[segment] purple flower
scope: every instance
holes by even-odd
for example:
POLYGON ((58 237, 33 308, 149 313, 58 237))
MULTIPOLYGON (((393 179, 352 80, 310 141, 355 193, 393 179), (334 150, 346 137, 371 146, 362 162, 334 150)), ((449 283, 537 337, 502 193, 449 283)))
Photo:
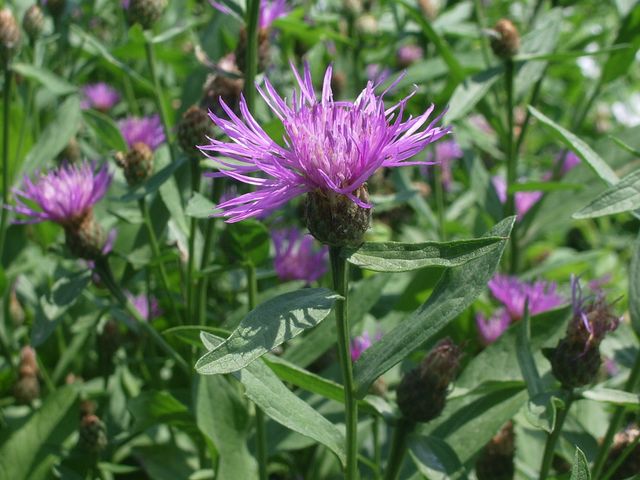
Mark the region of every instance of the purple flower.
POLYGON ((489 281, 488 285, 494 297, 500 301, 505 307, 512 321, 522 318, 524 314, 525 301, 529 299, 528 306, 530 315, 535 315, 554 308, 563 303, 564 299, 556 293, 556 284, 543 281, 538 281, 531 283, 522 282, 515 277, 505 275, 497 274, 489 281))
POLYGON ((406 68, 422 58, 424 53, 423 50, 420 46, 413 44, 408 44, 402 46, 397 50, 396 57, 398 65, 402 68, 406 68))
POLYGON ((451 162, 462 157, 463 153, 461 149, 454 139, 441 141, 435 144, 435 155, 430 151, 427 157, 430 161, 441 164, 442 172, 442 177, 441 177, 443 186, 446 191, 450 190, 453 178, 452 175, 451 162))
MULTIPOLYGON (((518 220, 521 220, 524 216, 541 198, 543 194, 541 191, 523 191, 515 193, 515 203, 518 220)), ((505 179, 500 176, 494 176, 492 179, 492 183, 495 189, 497 195, 501 203, 506 203, 507 197, 507 188, 505 179)))
MULTIPOLYGON (((580 158, 572 151, 568 151, 564 157, 564 160, 562 164, 561 171, 563 175, 567 173, 581 163, 580 158)), ((561 161, 560 157, 557 161, 561 161)))
POLYGON ((483 314, 479 313, 476 316, 475 321, 482 344, 486 346, 494 342, 504 333, 511 323, 511 318, 508 312, 504 309, 499 309, 489 318, 485 318, 483 314))
POLYGON ((391 74, 391 70, 389 68, 383 67, 379 64, 375 63, 373 64, 368 64, 366 67, 366 73, 368 80, 369 80, 377 84, 383 83, 391 74))
POLYGON ((372 344, 371 338, 367 332, 364 332, 363 334, 354 338, 351 343, 351 358, 353 362, 357 361, 365 350, 369 348, 372 344))
POLYGON ((165 137, 161 121, 159 115, 152 115, 145 117, 129 117, 120 121, 118 125, 123 136, 129 147, 131 149, 135 143, 144 143, 152 150, 158 149, 156 148, 165 141, 165 137))
POLYGON ((120 96, 117 91, 105 83, 101 82, 99 83, 86 85, 82 88, 83 96, 81 103, 81 109, 88 109, 93 108, 105 112, 111 109, 120 100, 120 96))
POLYGON ((162 315, 163 312, 159 305, 158 299, 152 296, 149 297, 145 294, 141 294, 136 296, 127 290, 125 294, 127 298, 133 305, 143 319, 149 321, 162 315))
POLYGON ((286 0, 261 0, 259 10, 259 28, 266 29, 270 28, 275 20, 286 15, 289 11, 286 0))
POLYGON ((291 280, 305 280, 308 284, 316 280, 326 273, 327 267, 328 248, 325 246, 319 249, 314 249, 313 246, 314 239, 311 235, 305 234, 294 228, 273 231, 272 236, 276 252, 274 262, 275 269, 279 278, 284 281, 291 280))
POLYGON ((285 135, 283 147, 271 139, 250 113, 245 100, 241 98, 239 107, 244 117, 244 122, 220 99, 221 106, 231 120, 226 120, 210 112, 210 116, 217 126, 231 138, 232 142, 225 142, 210 138, 211 144, 199 147, 205 153, 214 152, 230 159, 216 158, 217 162, 225 168, 213 176, 225 175, 257 187, 254 191, 217 205, 223 211, 217 215, 228 217, 228 222, 236 222, 281 206, 293 198, 312 191, 322 191, 329 199, 343 194, 362 208, 372 207, 353 194, 379 168, 425 163, 407 161, 427 145, 447 134, 450 128, 434 127, 440 116, 423 128, 434 108, 433 104, 424 114, 402 121, 405 104, 412 94, 393 107, 386 109, 383 98, 388 89, 378 96, 374 92, 375 86, 371 81, 354 102, 334 101, 331 89, 332 67, 326 69, 321 99, 317 99, 313 87, 309 65, 305 64, 303 79, 293 68, 300 90, 294 91, 289 104, 279 96, 269 80, 265 78, 265 89, 257 87, 264 100, 284 125, 285 135), (261 172, 263 176, 250 176, 255 172, 261 172))
POLYGON ((25 176, 22 189, 13 189, 16 196, 16 206, 6 208, 28 218, 20 220, 16 223, 34 223, 49 220, 65 226, 76 225, 89 215, 93 206, 105 195, 112 178, 105 165, 96 171, 93 164, 86 162, 78 165, 64 165, 45 174, 41 174, 33 181, 25 176), (32 202, 36 206, 29 206, 32 202))

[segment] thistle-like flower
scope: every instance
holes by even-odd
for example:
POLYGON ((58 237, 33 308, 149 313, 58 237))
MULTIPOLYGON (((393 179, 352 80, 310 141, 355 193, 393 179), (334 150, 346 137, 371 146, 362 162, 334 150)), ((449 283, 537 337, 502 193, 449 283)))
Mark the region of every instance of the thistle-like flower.
POLYGON ((533 283, 527 283, 521 281, 515 277, 497 274, 489 281, 488 285, 494 297, 497 299, 505 306, 506 310, 512 321, 520 320, 524 315, 524 309, 526 300, 528 299, 528 309, 530 315, 535 315, 554 308, 563 303, 563 298, 556 293, 556 284, 543 281, 537 281, 533 283))
POLYGON ((383 98, 388 89, 378 96, 374 92, 376 86, 371 81, 354 102, 334 101, 331 89, 332 67, 326 70, 321 98, 317 100, 308 63, 302 77, 293 69, 301 91, 294 90, 291 101, 287 103, 276 91, 269 80, 265 78, 265 89, 258 87, 258 91, 275 114, 282 121, 285 131, 285 146, 281 146, 268 136, 251 114, 244 99, 239 102, 244 122, 221 100, 221 104, 229 120, 210 114, 216 125, 232 139, 231 143, 210 138, 210 144, 199 148, 207 155, 214 152, 226 158, 216 158, 222 169, 213 176, 225 175, 257 187, 254 191, 219 204, 220 215, 227 217, 229 222, 239 221, 278 207, 296 197, 307 193, 307 224, 312 234, 325 243, 339 245, 359 243, 368 226, 371 206, 368 202, 366 181, 377 169, 426 163, 408 160, 430 143, 447 134, 449 129, 435 126, 439 117, 424 126, 433 110, 433 105, 423 114, 403 120, 404 107, 412 94, 391 108, 385 108, 383 98), (344 229, 354 227, 361 229, 358 239, 344 229), (311 217, 322 209, 327 214, 320 220, 311 217), (252 176, 259 171, 265 176, 252 176))
POLYGON ((144 143, 150 150, 155 150, 165 141, 165 137, 161 121, 159 115, 152 115, 145 117, 129 117, 119 122, 118 125, 123 136, 130 149, 137 143, 144 143))
POLYGON ((109 111, 113 106, 119 102, 120 96, 116 90, 104 82, 101 82, 93 84, 86 85, 82 88, 83 96, 81 103, 81 109, 88 109, 93 108, 100 111, 105 112, 109 111))
POLYGON ((314 241, 313 237, 294 228, 281 230, 277 230, 272 233, 275 250, 274 267, 279 278, 284 281, 291 280, 303 280, 309 283, 315 281, 327 272, 328 249, 324 246, 319 249, 314 249, 313 245, 314 241))
POLYGON ((506 309, 500 309, 487 319, 482 313, 477 313, 475 320, 481 343, 486 346, 496 341, 506 330, 512 322, 511 317, 506 309))
POLYGON ((85 162, 78 165, 64 165, 45 174, 41 174, 34 182, 25 175, 23 189, 13 189, 16 199, 16 205, 5 207, 10 210, 27 218, 18 219, 16 223, 35 223, 48 220, 60 224, 65 230, 67 245, 73 253, 82 258, 94 259, 102 255, 104 246, 107 240, 106 236, 93 217, 93 207, 106 193, 111 182, 111 177, 105 165, 96 171, 93 164, 85 162))

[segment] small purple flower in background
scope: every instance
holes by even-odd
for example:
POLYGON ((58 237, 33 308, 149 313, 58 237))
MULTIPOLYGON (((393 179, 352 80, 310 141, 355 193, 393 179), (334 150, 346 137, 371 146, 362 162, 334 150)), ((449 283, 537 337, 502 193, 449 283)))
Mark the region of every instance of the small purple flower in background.
MULTIPOLYGON (((518 220, 521 220, 524 216, 542 197, 543 193, 539 191, 524 191, 515 193, 515 203, 518 220)), ((505 179, 501 176, 494 176, 491 180, 497 195, 501 203, 505 204, 507 199, 507 187, 505 179)))
POLYGON ((513 322, 522 318, 524 314, 525 301, 528 299, 528 307, 530 315, 535 315, 554 308, 562 304, 564 300, 556 292, 557 285, 552 282, 538 281, 531 283, 523 282, 512 276, 497 274, 487 283, 494 297, 500 301, 505 307, 513 322))
POLYGON ((314 249, 314 240, 312 236, 304 233, 295 228, 274 231, 272 235, 275 251, 274 267, 279 278, 284 281, 291 280, 304 280, 308 283, 315 281, 325 274, 327 270, 328 247, 324 246, 319 249, 314 249))
POLYGON ((127 144, 131 149, 137 143, 142 143, 146 145, 152 150, 154 150, 165 141, 165 137, 161 121, 159 115, 152 115, 145 117, 129 117, 119 122, 118 125, 127 144))
POLYGON ((379 64, 375 63, 373 64, 368 64, 365 69, 366 71, 366 75, 368 80, 373 82, 376 84, 380 84, 384 82, 392 73, 391 68, 383 67, 379 64))
POLYGON ((91 212, 93 206, 106 194, 112 179, 106 165, 96 170, 94 165, 86 161, 78 165, 64 165, 45 174, 41 174, 33 181, 25 176, 22 189, 13 189, 16 196, 16 206, 5 207, 18 214, 28 217, 17 221, 17 223, 34 223, 49 220, 66 227, 74 226, 82 222, 91 212), (30 206, 26 202, 30 202, 36 204, 38 208, 30 206))
POLYGON ((500 309, 487 319, 482 313, 477 313, 475 320, 481 342, 486 346, 494 342, 504 333, 511 323, 511 317, 505 309, 500 309))
POLYGON ((419 60, 423 58, 424 51, 420 46, 413 44, 402 45, 397 51, 396 54, 396 58, 399 68, 406 68, 419 60))
POLYGON ((352 339, 350 347, 350 352, 352 361, 354 362, 358 360, 364 351, 368 349, 372 345, 374 341, 379 341, 382 337, 382 333, 380 332, 376 334, 373 341, 367 331, 362 334, 352 339))
POLYGON ((255 190, 217 205, 229 222, 236 222, 276 208, 296 197, 309 192, 320 192, 330 198, 344 196, 362 208, 368 209, 372 206, 355 195, 374 172, 381 168, 426 163, 418 161, 406 161, 430 144, 450 132, 448 128, 434 127, 440 117, 426 124, 435 106, 420 115, 402 120, 405 105, 412 93, 390 109, 385 107, 383 98, 388 89, 378 96, 374 92, 375 86, 371 81, 354 102, 334 101, 331 89, 332 67, 326 69, 320 101, 315 95, 309 65, 305 64, 303 77, 291 66, 301 91, 294 91, 289 104, 278 94, 267 78, 265 88, 257 88, 270 108, 283 123, 285 131, 285 147, 281 146, 270 138, 250 113, 245 100, 241 98, 240 107, 244 122, 221 99, 221 105, 230 120, 219 117, 211 112, 210 116, 217 126, 232 139, 231 143, 210 138, 211 144, 199 147, 207 157, 212 152, 231 159, 215 158, 223 168, 213 176, 227 176, 255 186, 255 190), (265 176, 251 176, 259 171, 265 176))
POLYGON ((105 112, 109 111, 113 106, 119 102, 120 96, 118 92, 107 84, 102 82, 98 83, 86 85, 82 88, 83 96, 81 103, 81 109, 88 109, 93 108, 100 111, 105 112))
POLYGON ((429 152, 427 158, 429 161, 440 164, 442 169, 442 174, 441 178, 443 186, 446 191, 450 191, 453 178, 451 165, 452 161, 463 157, 463 152, 455 140, 451 139, 442 141, 435 144, 435 156, 433 152, 429 152))
POLYGON ((261 0, 259 10, 259 27, 263 29, 269 29, 275 20, 288 14, 289 10, 287 5, 286 0, 261 0))
MULTIPOLYGON (((562 162, 561 172, 563 175, 566 174, 582 162, 580 159, 573 151, 570 151, 565 154, 563 164, 562 162)), ((562 161, 559 157, 557 161, 562 161)))
POLYGON ((127 298, 133 305, 143 319, 149 321, 161 316, 163 312, 159 305, 158 299, 153 296, 149 297, 145 294, 135 295, 126 290, 125 294, 127 298))

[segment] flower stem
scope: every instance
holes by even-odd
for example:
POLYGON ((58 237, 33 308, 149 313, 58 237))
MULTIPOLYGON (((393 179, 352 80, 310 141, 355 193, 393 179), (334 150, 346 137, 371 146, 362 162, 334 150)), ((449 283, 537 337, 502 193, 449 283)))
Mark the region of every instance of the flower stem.
POLYGON ((436 200, 436 204, 439 227, 439 233, 440 241, 446 241, 445 212, 444 194, 442 182, 442 165, 434 165, 434 187, 436 200))
POLYGON ((186 362, 162 337, 150 324, 148 321, 142 318, 137 310, 128 299, 115 280, 107 259, 106 258, 96 261, 95 269, 103 282, 113 296, 137 322, 137 323, 162 350, 175 360, 177 365, 189 376, 192 371, 186 362))
MULTIPOLYGON (((625 410, 624 406, 618 406, 614 411, 606 433, 596 457, 592 471, 592 476, 593 480, 598 480, 603 470, 604 466, 610 446, 616 433, 619 429, 623 419, 625 410)), ((640 379, 640 354, 638 354, 633 367, 625 384, 624 391, 633 392, 637 383, 640 379)))
POLYGON ((155 55, 153 45, 148 35, 149 32, 145 32, 145 49, 147 62, 149 70, 154 87, 154 98, 158 112, 161 118, 165 139, 165 140, 169 146, 169 150, 172 162, 175 161, 174 153, 171 147, 170 135, 171 131, 166 110, 163 96, 159 81, 157 77, 155 55))
MULTIPOLYGON (((190 221, 190 227, 188 249, 187 278, 187 317, 190 318, 195 315, 194 296, 196 288, 194 284, 195 252, 195 239, 197 231, 197 224, 198 220, 196 217, 192 217, 190 221)), ((200 191, 200 171, 198 161, 196 158, 190 158, 189 161, 191 165, 191 179, 192 195, 200 191)))
POLYGON ((254 85, 255 78, 257 74, 258 62, 258 30, 259 10, 260 0, 249 0, 247 4, 246 18, 247 38, 245 75, 244 94, 249 110, 253 111, 255 105, 256 91, 254 85))
POLYGON ((640 442, 640 435, 624 449, 616 460, 612 464, 611 466, 602 477, 602 480, 609 480, 630 455, 633 453, 640 442))
POLYGON ((552 463, 556 444, 562 430, 563 425, 573 401, 573 392, 569 390, 564 408, 558 413, 554 429, 551 434, 548 435, 545 447, 539 475, 539 480, 546 480, 552 463))
MULTIPOLYGON (((267 469, 268 458, 267 451, 267 444, 265 423, 264 412, 255 404, 256 424, 256 448, 260 480, 268 480, 267 469)), ((250 312, 255 309, 257 300, 257 286, 256 267, 250 262, 246 267, 249 307, 250 312)))
POLYGON ((161 259, 161 253, 157 238, 151 221, 147 203, 144 198, 139 198, 139 204, 140 210, 148 233, 153 255, 157 262, 162 287, 169 301, 172 312, 178 322, 182 325, 182 319, 179 313, 173 297, 170 291, 168 277, 164 266, 164 262, 161 259))
POLYGON ((409 435, 413 429, 415 424, 401 417, 397 422, 392 439, 391 450, 385 471, 384 480, 395 480, 399 473, 405 453, 407 444, 407 440, 409 435))
POLYGON ((9 195, 9 132, 10 110, 12 76, 12 72, 9 67, 9 63, 5 61, 4 66, 3 108, 3 141, 2 164, 2 206, 0 206, 0 263, 4 254, 4 246, 6 234, 6 227, 8 211, 5 207, 8 203, 9 195))
POLYGON ((334 289, 342 298, 337 300, 335 306, 335 312, 337 331, 337 341, 339 357, 343 378, 345 401, 346 444, 347 462, 345 474, 346 480, 354 480, 358 478, 357 459, 357 405, 354 393, 352 365, 350 351, 350 331, 347 313, 348 309, 348 265, 346 261, 341 255, 341 247, 333 247, 329 249, 334 289))
MULTIPOLYGON (((517 154, 514 148, 514 100, 513 96, 514 84, 514 62, 510 59, 505 60, 505 72, 507 121, 506 144, 505 148, 507 161, 507 187, 506 212, 506 216, 511 216, 516 213, 515 202, 515 194, 510 189, 515 185, 517 177, 517 154)), ((518 268, 518 258, 519 254, 518 247, 518 240, 516 234, 515 225, 511 235, 511 260, 510 269, 511 273, 515 273, 518 268)))
POLYGON ((380 443, 380 419, 378 416, 374 416, 372 424, 373 450, 374 462, 376 467, 375 474, 376 479, 381 479, 381 473, 382 455, 380 443))

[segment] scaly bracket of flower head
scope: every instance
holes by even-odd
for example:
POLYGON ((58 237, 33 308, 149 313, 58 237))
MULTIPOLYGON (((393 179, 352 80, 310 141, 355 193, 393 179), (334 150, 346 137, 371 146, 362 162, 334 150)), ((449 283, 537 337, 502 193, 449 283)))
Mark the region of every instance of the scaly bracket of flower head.
POLYGON ((133 187, 139 185, 153 174, 153 166, 154 152, 165 140, 164 132, 159 115, 152 115, 147 117, 129 117, 120 121, 118 125, 129 148, 128 152, 117 152, 114 157, 116 162, 123 170, 128 184, 133 187))
MULTIPOLYGON (((294 90, 289 103, 280 96, 267 78, 264 82, 264 88, 257 87, 265 102, 282 122, 285 130, 284 147, 270 138, 250 113, 245 100, 241 98, 239 107, 244 120, 240 119, 224 101, 220 102, 228 120, 210 112, 211 119, 233 141, 225 142, 210 137, 210 144, 199 147, 204 154, 214 159, 220 166, 220 171, 210 176, 226 176, 256 186, 256 190, 218 204, 218 216, 228 217, 228 222, 236 222, 272 210, 301 195, 311 192, 311 208, 307 207, 308 214, 319 215, 317 205, 324 204, 325 212, 311 222, 312 233, 320 237, 330 237, 329 230, 342 231, 345 227, 334 222, 343 220, 340 216, 334 220, 331 210, 338 204, 364 210, 371 210, 365 185, 368 178, 380 168, 424 164, 424 161, 408 161, 429 144, 449 133, 450 128, 436 127, 439 117, 427 123, 434 107, 430 107, 423 114, 403 120, 404 108, 412 93, 391 108, 384 108, 384 95, 399 81, 400 77, 378 96, 374 92, 378 84, 370 82, 354 102, 334 101, 331 89, 332 67, 328 67, 325 73, 321 98, 316 98, 309 65, 305 64, 303 76, 291 65, 300 90, 294 90), (252 176, 257 172, 262 172, 264 176, 252 176), (210 152, 214 152, 221 157, 213 157, 210 152), (318 225, 328 234, 323 233, 318 225)), ((364 212, 358 225, 359 231, 370 216, 370 212, 364 212)), ((361 242, 361 238, 341 239, 343 245, 361 242)), ((318 238, 323 242, 332 238, 318 238)))

